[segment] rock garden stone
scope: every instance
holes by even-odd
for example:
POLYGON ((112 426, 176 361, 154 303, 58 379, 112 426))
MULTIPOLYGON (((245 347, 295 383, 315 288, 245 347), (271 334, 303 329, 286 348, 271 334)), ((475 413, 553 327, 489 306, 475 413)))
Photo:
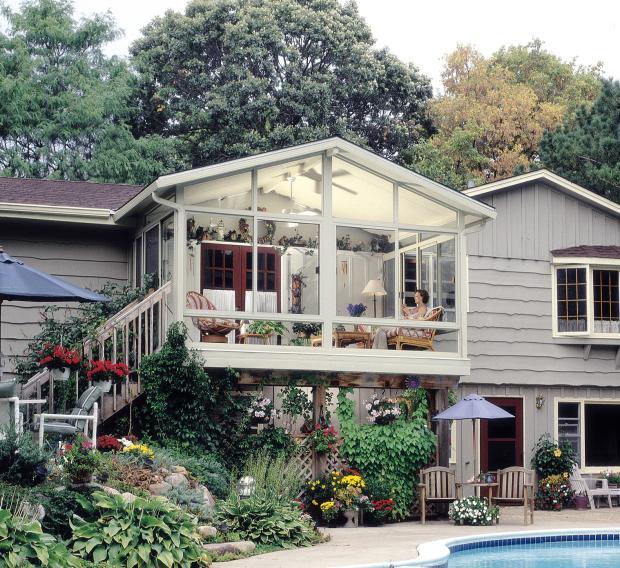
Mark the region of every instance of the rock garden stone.
POLYGON ((198 533, 202 539, 207 539, 215 537, 217 534, 217 530, 216 528, 211 526, 204 525, 198 527, 197 530, 198 533))
POLYGON ((173 471, 176 473, 183 474, 181 475, 187 476, 188 474, 188 472, 186 468, 178 465, 173 467, 173 471))
POLYGON ((128 492, 125 492, 121 494, 122 499, 127 503, 132 503, 137 497, 137 496, 133 494, 128 492))
POLYGON ((149 492, 154 495, 163 495, 172 489, 172 485, 163 480, 162 482, 152 484, 148 486, 149 492))
POLYGON ((114 488, 113 487, 103 486, 102 489, 106 494, 111 495, 119 495, 121 492, 114 488))
POLYGON ((183 474, 179 473, 173 473, 165 478, 165 482, 169 484, 173 487, 187 486, 189 482, 183 474))
POLYGON ((197 489, 202 492, 203 498, 203 503, 208 506, 210 507, 214 507, 215 505, 215 500, 211 493, 206 486, 202 485, 198 485, 197 489))
POLYGON ((215 543, 203 544, 203 549, 212 554, 218 555, 222 555, 227 553, 246 554, 254 551, 256 547, 255 543, 248 541, 236 541, 238 542, 215 543))

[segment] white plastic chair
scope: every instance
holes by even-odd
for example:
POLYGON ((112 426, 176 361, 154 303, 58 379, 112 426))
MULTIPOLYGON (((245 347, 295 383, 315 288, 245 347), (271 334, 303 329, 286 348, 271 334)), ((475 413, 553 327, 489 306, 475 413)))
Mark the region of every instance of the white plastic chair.
POLYGON ((606 498, 610 508, 612 508, 612 500, 611 502, 612 490, 609 488, 607 479, 600 479, 586 478, 582 477, 579 468, 575 468, 570 477, 571 486, 577 494, 582 494, 587 496, 591 509, 595 509, 595 498, 598 497, 606 498))

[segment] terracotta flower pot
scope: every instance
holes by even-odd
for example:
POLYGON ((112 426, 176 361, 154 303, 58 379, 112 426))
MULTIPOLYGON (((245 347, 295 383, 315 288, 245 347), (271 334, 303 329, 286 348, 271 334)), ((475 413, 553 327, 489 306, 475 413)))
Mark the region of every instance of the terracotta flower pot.
POLYGON ((589 506, 589 504, 587 496, 583 495, 575 495, 574 500, 575 506, 577 510, 587 510, 589 506))

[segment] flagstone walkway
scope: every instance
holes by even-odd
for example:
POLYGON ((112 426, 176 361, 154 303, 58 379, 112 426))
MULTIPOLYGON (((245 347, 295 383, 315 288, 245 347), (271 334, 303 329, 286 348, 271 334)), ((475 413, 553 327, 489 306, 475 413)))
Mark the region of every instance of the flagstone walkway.
POLYGON ((392 524, 381 527, 364 527, 353 529, 325 529, 332 539, 328 542, 312 547, 277 552, 224 563, 214 563, 213 568, 331 568, 357 564, 411 559, 417 556, 416 548, 419 544, 433 540, 472 534, 513 531, 578 528, 620 528, 620 507, 606 508, 584 511, 568 510, 560 512, 535 512, 535 525, 523 526, 523 508, 509 507, 501 507, 500 524, 490 527, 457 527, 448 521, 431 521, 424 525, 414 522, 392 524))

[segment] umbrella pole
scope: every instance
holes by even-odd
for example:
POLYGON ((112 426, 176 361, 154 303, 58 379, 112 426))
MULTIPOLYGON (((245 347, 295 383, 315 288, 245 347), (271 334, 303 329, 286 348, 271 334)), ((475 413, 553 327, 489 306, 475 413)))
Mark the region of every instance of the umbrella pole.
POLYGON ((472 440, 473 462, 473 474, 474 482, 477 474, 477 458, 476 435, 476 419, 472 419, 472 440))

